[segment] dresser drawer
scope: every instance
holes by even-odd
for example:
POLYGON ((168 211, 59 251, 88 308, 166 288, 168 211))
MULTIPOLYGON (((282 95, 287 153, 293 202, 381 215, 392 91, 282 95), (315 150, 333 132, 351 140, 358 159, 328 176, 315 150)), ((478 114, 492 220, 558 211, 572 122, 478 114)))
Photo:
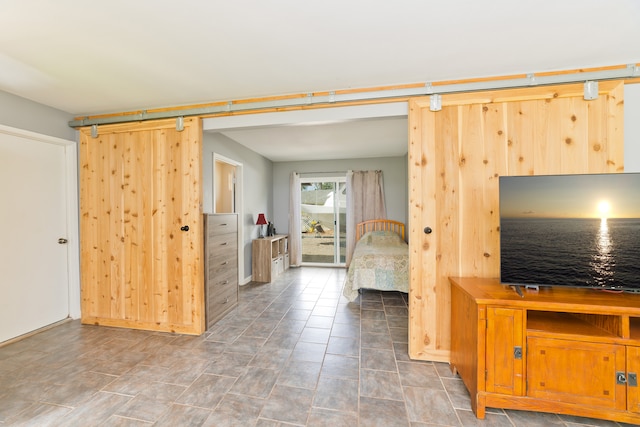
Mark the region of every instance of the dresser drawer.
POLYGON ((232 255, 237 258, 237 233, 226 233, 228 234, 216 235, 208 238, 207 246, 207 260, 218 259, 223 261, 228 259, 230 255, 232 255))
POLYGON ((209 269, 208 274, 209 274, 207 282, 207 291, 215 293, 218 292, 221 287, 233 287, 237 288, 238 284, 238 276, 236 268, 227 267, 227 269, 218 269, 215 273, 213 269, 209 269))
POLYGON ((212 320, 216 320, 229 310, 236 306, 238 301, 238 295, 237 286, 227 288, 222 292, 211 295, 207 298, 207 312, 208 324, 212 320))
POLYGON ((238 220, 236 214, 207 214, 205 218, 205 278, 206 318, 207 325, 209 329, 221 318, 233 309, 238 304, 238 241, 237 224, 238 220))
POLYGON ((207 236, 212 236, 220 234, 233 233, 237 232, 237 215, 233 214, 210 214, 206 216, 206 222, 207 236))
POLYGON ((207 279, 215 280, 218 275, 229 273, 235 273, 237 270, 237 255, 234 253, 230 254, 224 254, 227 256, 215 257, 208 257, 206 264, 206 269, 207 279))

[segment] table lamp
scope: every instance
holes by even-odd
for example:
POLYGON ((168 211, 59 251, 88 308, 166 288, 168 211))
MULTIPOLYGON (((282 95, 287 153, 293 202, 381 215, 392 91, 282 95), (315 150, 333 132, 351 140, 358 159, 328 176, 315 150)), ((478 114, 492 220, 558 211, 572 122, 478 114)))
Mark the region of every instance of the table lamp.
POLYGON ((257 225, 259 226, 259 238, 264 238, 263 224, 264 225, 268 224, 267 223, 266 219, 263 213, 259 213, 258 218, 256 224, 257 225))

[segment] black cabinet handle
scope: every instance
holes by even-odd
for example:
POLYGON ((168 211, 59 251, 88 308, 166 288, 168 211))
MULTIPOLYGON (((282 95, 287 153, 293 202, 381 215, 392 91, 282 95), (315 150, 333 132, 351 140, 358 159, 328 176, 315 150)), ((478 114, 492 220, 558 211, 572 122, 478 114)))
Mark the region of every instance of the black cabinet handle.
POLYGON ((425 227, 423 231, 424 231, 425 234, 431 234, 432 232, 432 228, 427 226, 428 227, 425 227))
POLYGON ((180 228, 182 232, 183 231, 189 231, 189 227, 190 226, 187 225, 183 226, 180 228))

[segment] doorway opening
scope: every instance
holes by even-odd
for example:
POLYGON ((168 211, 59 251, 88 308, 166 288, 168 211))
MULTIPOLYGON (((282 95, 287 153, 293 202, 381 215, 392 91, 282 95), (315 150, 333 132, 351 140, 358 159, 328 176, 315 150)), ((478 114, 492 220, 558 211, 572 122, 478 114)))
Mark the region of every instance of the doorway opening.
POLYGON ((214 170, 214 195, 213 208, 215 213, 236 213, 236 178, 237 166, 216 158, 214 170))
POLYGON ((243 192, 243 164, 218 154, 214 152, 213 157, 213 213, 234 213, 238 214, 238 257, 237 255, 238 262, 239 280, 240 284, 244 284, 249 281, 245 279, 244 270, 244 253, 243 192))
POLYGON ((344 266, 346 259, 346 177, 325 177, 301 178, 301 217, 302 265, 339 266, 344 266))

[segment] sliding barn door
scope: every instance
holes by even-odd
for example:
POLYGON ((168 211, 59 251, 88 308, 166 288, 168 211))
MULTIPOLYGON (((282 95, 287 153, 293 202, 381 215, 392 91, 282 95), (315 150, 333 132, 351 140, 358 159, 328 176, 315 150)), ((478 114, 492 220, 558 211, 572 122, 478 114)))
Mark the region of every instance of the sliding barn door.
POLYGON ((410 101, 409 191, 410 291, 409 352, 412 358, 425 360, 450 361, 450 288, 448 276, 499 277, 499 210, 498 177, 504 175, 557 174, 623 172, 623 84, 618 82, 600 82, 600 95, 596 100, 584 101, 582 84, 461 94, 442 95, 442 111, 431 112, 428 97, 410 101))
POLYGON ((201 127, 199 119, 184 119, 184 130, 177 132, 175 119, 128 124, 99 126, 97 138, 91 138, 89 127, 82 129, 80 135, 80 215, 82 319, 84 323, 195 334, 204 332, 203 237, 201 206, 201 127))

